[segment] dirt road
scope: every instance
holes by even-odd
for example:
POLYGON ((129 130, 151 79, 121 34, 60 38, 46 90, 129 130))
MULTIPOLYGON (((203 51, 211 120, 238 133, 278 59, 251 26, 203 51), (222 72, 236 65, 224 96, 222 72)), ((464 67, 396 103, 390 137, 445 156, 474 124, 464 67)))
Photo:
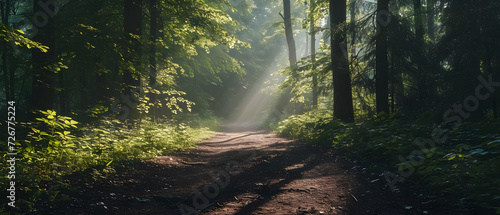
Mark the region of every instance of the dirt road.
POLYGON ((77 195, 71 196, 70 203, 56 207, 55 212, 67 214, 242 214, 400 214, 431 214, 420 205, 422 200, 415 197, 410 197, 392 193, 386 188, 384 178, 376 174, 363 173, 362 168, 347 160, 334 154, 327 148, 309 146, 262 131, 237 131, 227 127, 225 132, 217 132, 216 136, 199 144, 199 147, 169 156, 162 156, 136 164, 112 177, 93 183, 78 183, 74 185, 79 191, 77 195))

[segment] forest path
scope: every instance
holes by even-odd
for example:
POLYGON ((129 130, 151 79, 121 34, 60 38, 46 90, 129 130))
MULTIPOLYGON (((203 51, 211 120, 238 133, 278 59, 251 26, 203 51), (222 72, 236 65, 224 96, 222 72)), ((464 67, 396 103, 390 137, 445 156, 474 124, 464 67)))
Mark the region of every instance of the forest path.
POLYGON ((420 204, 419 199, 405 197, 400 194, 391 193, 385 186, 385 179, 375 174, 362 173, 361 168, 341 157, 334 155, 330 149, 301 144, 296 141, 281 138, 274 134, 259 130, 239 131, 232 126, 226 126, 223 132, 217 132, 213 138, 200 142, 198 147, 168 156, 162 156, 135 164, 113 176, 94 183, 76 183, 76 188, 81 191, 71 198, 71 204, 62 207, 66 214, 195 214, 199 212, 203 214, 361 214, 422 214, 423 210, 415 206, 409 211, 406 206, 420 204))

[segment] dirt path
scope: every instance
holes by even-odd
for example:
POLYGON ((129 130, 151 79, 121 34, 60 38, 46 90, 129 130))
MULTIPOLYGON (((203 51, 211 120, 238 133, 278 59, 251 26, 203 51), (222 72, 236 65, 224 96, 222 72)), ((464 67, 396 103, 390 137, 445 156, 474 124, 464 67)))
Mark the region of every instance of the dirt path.
POLYGON ((93 183, 77 183, 73 185, 79 192, 71 197, 70 203, 56 207, 57 214, 225 214, 387 214, 426 214, 421 204, 421 199, 391 193, 385 187, 385 182, 380 175, 363 173, 357 166, 334 154, 327 149, 300 144, 294 141, 281 138, 274 134, 255 131, 237 131, 217 132, 216 136, 199 144, 197 148, 169 156, 164 156, 142 162, 110 178, 93 183), (412 205, 411 209, 404 208, 412 205))

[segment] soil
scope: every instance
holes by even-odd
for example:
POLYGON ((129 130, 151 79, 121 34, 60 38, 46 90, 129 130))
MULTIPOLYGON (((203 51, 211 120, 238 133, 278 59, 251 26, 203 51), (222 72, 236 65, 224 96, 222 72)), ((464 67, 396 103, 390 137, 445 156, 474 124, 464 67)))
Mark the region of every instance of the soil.
POLYGON ((41 213, 68 214, 251 214, 381 214, 387 215, 406 214, 446 214, 434 209, 431 201, 419 197, 418 193, 406 192, 393 193, 388 188, 384 177, 379 174, 367 172, 353 161, 338 155, 329 148, 317 147, 282 138, 272 133, 246 128, 242 130, 232 126, 226 126, 212 138, 199 143, 196 148, 136 163, 105 179, 89 182, 78 177, 70 179, 71 188, 77 191, 70 195, 70 200, 41 213))

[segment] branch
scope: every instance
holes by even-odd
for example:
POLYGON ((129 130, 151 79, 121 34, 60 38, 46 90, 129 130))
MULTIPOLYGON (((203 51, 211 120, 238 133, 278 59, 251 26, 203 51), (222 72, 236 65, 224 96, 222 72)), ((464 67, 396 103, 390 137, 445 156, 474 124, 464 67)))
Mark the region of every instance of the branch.
POLYGON ((283 19, 284 21, 285 19, 285 18, 281 13, 280 11, 279 14, 283 19))

